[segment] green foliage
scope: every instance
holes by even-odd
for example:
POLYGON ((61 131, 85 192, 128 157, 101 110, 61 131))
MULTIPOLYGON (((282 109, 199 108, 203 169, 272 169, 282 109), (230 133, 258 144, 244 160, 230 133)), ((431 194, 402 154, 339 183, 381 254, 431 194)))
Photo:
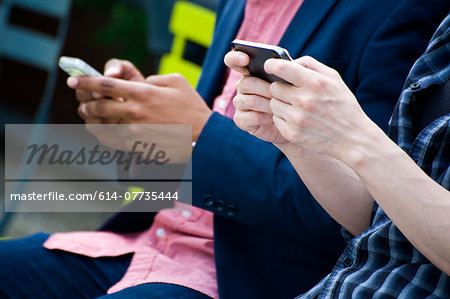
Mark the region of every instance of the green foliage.
POLYGON ((138 67, 142 65, 148 55, 146 47, 146 41, 147 35, 146 31, 147 25, 146 20, 147 16, 141 7, 124 2, 126 1, 98 0, 94 1, 90 0, 75 0, 74 5, 79 8, 84 9, 96 14, 105 15, 106 21, 104 27, 98 30, 93 32, 91 37, 94 43, 100 44, 105 46, 118 48, 117 58, 126 59, 131 61, 138 67))

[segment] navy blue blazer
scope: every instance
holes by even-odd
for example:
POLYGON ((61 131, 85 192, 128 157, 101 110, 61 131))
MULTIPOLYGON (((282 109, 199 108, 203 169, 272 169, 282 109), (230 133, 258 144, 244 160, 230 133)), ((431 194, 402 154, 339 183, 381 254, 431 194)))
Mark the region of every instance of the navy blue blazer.
MULTIPOLYGON (((236 127, 232 120, 215 113, 210 118, 198 140, 192 156, 193 204, 215 213, 214 224, 215 256, 220 298, 291 298, 314 286, 322 277, 329 273, 345 247, 338 224, 328 216, 312 197, 287 159, 271 144, 261 141, 236 127)), ((305 0, 282 38, 280 45, 287 49, 293 58, 309 55, 338 70, 345 82, 356 95, 363 109, 378 125, 385 129, 407 74, 413 62, 424 50, 436 27, 449 10, 449 0, 305 0)), ((245 5, 245 0, 225 0, 220 3, 213 42, 204 61, 203 72, 199 82, 198 91, 210 106, 222 89, 226 67, 222 61, 241 24, 245 5)), ((102 228, 117 231, 129 231, 143 229, 151 224, 151 216, 144 213, 134 215, 119 213, 102 228)))

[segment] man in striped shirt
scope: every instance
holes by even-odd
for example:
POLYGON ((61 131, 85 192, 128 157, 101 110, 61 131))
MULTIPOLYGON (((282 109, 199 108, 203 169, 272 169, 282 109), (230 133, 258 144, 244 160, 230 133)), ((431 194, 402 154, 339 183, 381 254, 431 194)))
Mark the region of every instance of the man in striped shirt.
MULTIPOLYGON (((450 290, 450 135, 450 14, 438 28, 426 51, 417 61, 411 70, 391 120, 389 138, 362 112, 354 97, 335 71, 309 57, 304 57, 292 62, 272 60, 265 63, 265 70, 293 84, 273 83, 265 94, 253 89, 272 112, 273 124, 258 124, 254 116, 257 112, 249 108, 246 97, 239 93, 235 101, 237 109, 235 121, 242 128, 261 126, 257 131, 260 138, 273 142, 285 153, 316 199, 342 226, 348 245, 330 274, 311 290, 297 298, 449 298, 450 290), (330 176, 339 177, 339 179, 329 180, 330 176)), ((229 53, 225 59, 229 66, 236 68, 235 58, 243 53, 229 53)), ((245 76, 238 87, 238 92, 245 83, 246 90, 256 79, 245 76)))

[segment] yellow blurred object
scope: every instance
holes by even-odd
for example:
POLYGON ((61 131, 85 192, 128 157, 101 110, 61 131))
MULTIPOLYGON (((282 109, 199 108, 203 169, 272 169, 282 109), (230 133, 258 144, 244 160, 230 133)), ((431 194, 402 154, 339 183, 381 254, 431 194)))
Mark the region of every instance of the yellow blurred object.
POLYGON ((141 187, 132 186, 130 187, 129 187, 127 192, 128 192, 133 195, 132 196, 129 200, 124 199, 121 205, 122 207, 131 202, 141 193, 145 191, 145 189, 141 187))
POLYGON ((183 58, 187 40, 193 42, 207 48, 210 46, 212 39, 216 17, 215 12, 201 6, 185 1, 178 1, 174 4, 169 27, 174 36, 171 52, 162 56, 159 69, 159 74, 179 73, 183 75, 194 88, 196 86, 201 73, 201 66, 198 65, 183 58))

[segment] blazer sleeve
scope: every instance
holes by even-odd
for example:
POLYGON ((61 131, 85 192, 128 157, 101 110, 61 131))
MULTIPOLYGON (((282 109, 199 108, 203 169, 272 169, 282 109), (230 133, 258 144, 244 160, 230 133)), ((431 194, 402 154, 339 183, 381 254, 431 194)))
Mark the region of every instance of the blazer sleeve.
POLYGON ((406 78, 412 65, 424 52, 428 43, 437 27, 450 10, 450 2, 442 0, 403 0, 380 25, 367 44, 361 59, 357 75, 357 82, 354 92, 360 104, 369 117, 383 129, 387 132, 389 119, 400 94, 406 78))

